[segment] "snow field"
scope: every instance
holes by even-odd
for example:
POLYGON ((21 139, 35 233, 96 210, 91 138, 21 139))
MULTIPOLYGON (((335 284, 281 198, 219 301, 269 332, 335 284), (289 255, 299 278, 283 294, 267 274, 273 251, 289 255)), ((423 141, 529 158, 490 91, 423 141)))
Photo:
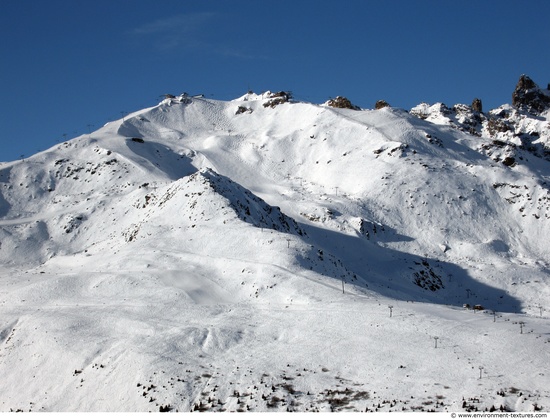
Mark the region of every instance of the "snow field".
POLYGON ((0 410, 36 411, 366 411, 456 411, 500 408, 526 412, 550 405, 546 368, 549 353, 548 222, 545 213, 547 166, 535 157, 510 169, 479 152, 483 139, 455 129, 450 118, 420 120, 400 110, 352 111, 292 102, 265 109, 263 96, 250 96, 229 102, 202 99, 168 100, 30 158, 0 166, 0 373, 0 410), (463 310, 463 303, 484 305, 482 311, 463 310), (236 114, 240 105, 251 111, 236 114))

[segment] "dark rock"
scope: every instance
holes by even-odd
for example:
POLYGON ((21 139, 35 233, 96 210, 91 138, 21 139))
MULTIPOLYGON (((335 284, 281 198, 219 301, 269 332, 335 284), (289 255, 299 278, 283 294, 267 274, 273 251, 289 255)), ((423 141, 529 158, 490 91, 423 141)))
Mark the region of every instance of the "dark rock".
POLYGON ((476 97, 473 101, 471 106, 474 111, 477 112, 481 113, 482 111, 482 103, 481 99, 477 98, 476 97))
POLYGON ((505 121, 501 119, 490 118, 487 124, 487 128, 491 136, 494 136, 496 133, 501 132, 506 132, 513 129, 512 128, 506 121, 505 121))
POLYGON ((242 106, 238 106, 238 108, 235 114, 237 115, 239 114, 248 113, 252 113, 252 109, 247 107, 242 106))
POLYGON ((330 99, 327 104, 332 107, 339 108, 358 110, 360 109, 359 107, 352 104, 350 100, 344 97, 338 96, 334 99, 330 99))
POLYGON ((544 111, 550 107, 550 96, 546 95, 532 79, 523 74, 520 78, 512 95, 512 103, 514 107, 525 110, 531 113, 539 113, 544 111))
POLYGON ((159 412, 169 412, 173 409, 171 405, 167 404, 169 405, 161 405, 159 408, 159 412))
POLYGON ((375 104, 375 109, 381 109, 385 107, 390 107, 389 103, 384 100, 378 100, 375 104))
POLYGON ((268 107, 274 108, 276 106, 289 101, 292 99, 292 92, 286 91, 281 91, 274 93, 270 93, 268 97, 271 99, 262 105, 267 108, 268 107))

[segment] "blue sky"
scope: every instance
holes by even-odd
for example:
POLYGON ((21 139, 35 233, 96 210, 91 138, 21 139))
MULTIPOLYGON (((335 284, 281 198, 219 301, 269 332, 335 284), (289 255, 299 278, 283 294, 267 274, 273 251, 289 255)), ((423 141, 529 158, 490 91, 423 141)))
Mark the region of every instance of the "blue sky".
POLYGON ((330 97, 342 95, 361 107, 372 108, 377 99, 384 99, 393 106, 409 109, 420 102, 468 103, 479 96, 485 111, 511 101, 511 94, 520 75, 526 73, 543 88, 550 82, 550 24, 550 2, 543 0, 515 1, 371 0, 276 0, 200 0, 4 0, 0 17, 0 161, 9 161, 44 150, 62 141, 98 128, 110 120, 121 118, 121 114, 157 104, 161 94, 200 93, 212 98, 227 100, 240 96, 250 89, 258 93, 268 90, 291 90, 297 100, 323 103, 330 97))

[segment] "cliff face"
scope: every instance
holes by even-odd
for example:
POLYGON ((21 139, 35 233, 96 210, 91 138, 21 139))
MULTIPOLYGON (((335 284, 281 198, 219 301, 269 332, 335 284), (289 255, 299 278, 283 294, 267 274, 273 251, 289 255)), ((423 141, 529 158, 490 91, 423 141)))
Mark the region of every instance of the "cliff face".
POLYGON ((523 74, 520 78, 512 95, 512 105, 519 109, 525 110, 529 112, 538 114, 543 112, 550 108, 550 96, 548 90, 544 91, 529 77, 523 74))
POLYGON ((450 108, 441 103, 431 105, 424 103, 411 109, 410 114, 439 125, 448 125, 463 132, 491 141, 482 141, 477 149, 494 160, 508 165, 517 164, 531 156, 550 160, 550 124, 549 120, 550 94, 535 84, 528 76, 522 75, 512 95, 512 105, 505 104, 485 113, 481 110, 481 103, 480 99, 475 99, 471 106, 463 104, 457 104, 450 108))

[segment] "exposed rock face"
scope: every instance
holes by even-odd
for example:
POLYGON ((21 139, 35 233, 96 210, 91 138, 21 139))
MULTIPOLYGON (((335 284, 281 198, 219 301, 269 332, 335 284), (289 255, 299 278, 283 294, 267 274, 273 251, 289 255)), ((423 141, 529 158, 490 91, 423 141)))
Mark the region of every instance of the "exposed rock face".
POLYGON ((510 167, 522 164, 522 160, 527 159, 532 155, 550 161, 550 114, 541 115, 541 113, 550 110, 550 89, 541 89, 527 75, 522 75, 513 94, 513 107, 506 104, 485 113, 482 112, 481 99, 474 99, 471 106, 458 104, 450 108, 441 103, 431 105, 423 103, 412 108, 409 113, 414 116, 439 125, 448 125, 463 132, 480 137, 491 139, 492 142, 480 144, 479 151, 491 157, 495 161, 510 167))
POLYGON ((477 112, 482 113, 482 102, 479 98, 475 98, 472 103, 471 108, 472 106, 473 111, 477 112))
POLYGON ((491 117, 487 123, 487 129, 491 137, 496 136, 497 133, 504 133, 508 131, 513 131, 513 126, 509 122, 504 119, 500 119, 497 117, 491 117))
POLYGON ((280 92, 273 93, 269 93, 268 96, 271 99, 263 104, 264 107, 269 107, 274 108, 274 107, 283 103, 289 102, 292 98, 292 94, 291 92, 283 91, 278 91, 280 92))
POLYGON ((389 103, 384 100, 378 100, 375 104, 375 109, 381 109, 385 107, 389 107, 390 106, 389 103))
POLYGON ((327 105, 332 107, 339 108, 343 108, 356 110, 360 110, 361 109, 357 106, 353 105, 350 100, 344 97, 338 96, 334 99, 330 99, 327 103, 327 105))
POLYGON ((421 119, 427 119, 433 115, 439 115, 443 117, 449 115, 452 111, 444 104, 440 102, 433 105, 429 105, 428 103, 422 103, 414 107, 410 110, 410 114, 417 117, 421 119))
POLYGON ((520 78, 512 95, 512 103, 514 107, 525 110, 532 113, 539 113, 544 111, 550 107, 550 96, 544 93, 532 79, 523 74, 520 78))

